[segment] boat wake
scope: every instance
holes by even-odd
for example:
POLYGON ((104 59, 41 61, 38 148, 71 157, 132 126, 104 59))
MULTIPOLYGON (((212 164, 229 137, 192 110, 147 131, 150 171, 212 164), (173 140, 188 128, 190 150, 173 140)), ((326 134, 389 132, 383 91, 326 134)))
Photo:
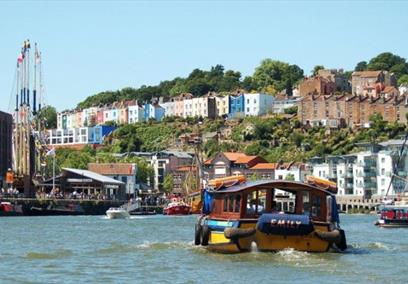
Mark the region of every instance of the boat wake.
POLYGON ((130 253, 138 251, 142 251, 153 250, 158 251, 158 250, 181 249, 190 249, 194 247, 192 242, 151 242, 147 241, 141 244, 134 244, 126 245, 117 243, 113 243, 107 247, 97 250, 97 254, 110 254, 119 253, 121 254, 126 253, 130 253))

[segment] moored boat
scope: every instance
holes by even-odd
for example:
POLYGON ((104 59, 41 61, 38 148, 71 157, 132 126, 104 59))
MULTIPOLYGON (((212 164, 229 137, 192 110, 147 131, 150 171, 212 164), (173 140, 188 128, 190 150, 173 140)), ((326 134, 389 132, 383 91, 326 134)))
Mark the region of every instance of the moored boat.
POLYGON ((322 187, 305 183, 279 180, 269 181, 241 182, 229 187, 222 187, 216 190, 209 188, 204 191, 204 200, 203 215, 199 217, 195 226, 195 244, 205 246, 210 250, 218 252, 231 253, 250 251, 254 242, 259 251, 275 251, 290 248, 301 251, 316 252, 325 252, 330 249, 343 250, 347 248, 345 233, 340 227, 336 201, 332 188, 322 187))
POLYGON ((408 196, 404 193, 403 196, 399 198, 400 200, 393 202, 384 203, 384 204, 380 206, 379 211, 379 220, 374 224, 380 227, 389 228, 408 228, 408 196))
POLYGON ((163 214, 166 215, 186 215, 191 214, 191 206, 181 201, 171 201, 163 210, 163 214))
POLYGON ((1 202, 0 205, 0 216, 22 216, 23 214, 22 206, 20 205, 12 204, 9 202, 1 202))
POLYGON ((131 217, 127 210, 121 207, 110 207, 106 212, 107 217, 110 219, 123 219, 131 217))

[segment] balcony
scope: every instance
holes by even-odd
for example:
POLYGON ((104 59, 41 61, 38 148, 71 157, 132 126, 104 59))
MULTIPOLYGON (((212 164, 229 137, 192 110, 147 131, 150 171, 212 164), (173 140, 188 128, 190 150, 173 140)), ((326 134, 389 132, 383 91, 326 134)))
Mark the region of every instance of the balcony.
POLYGON ((375 188, 375 189, 377 188, 377 184, 376 182, 368 181, 364 181, 363 186, 364 189, 371 189, 375 188))
POLYGON ((366 171, 362 172, 358 172, 357 174, 357 177, 376 177, 377 175, 378 174, 374 171, 366 171))
POLYGON ((398 171, 398 176, 403 177, 407 177, 407 172, 405 171, 398 171))

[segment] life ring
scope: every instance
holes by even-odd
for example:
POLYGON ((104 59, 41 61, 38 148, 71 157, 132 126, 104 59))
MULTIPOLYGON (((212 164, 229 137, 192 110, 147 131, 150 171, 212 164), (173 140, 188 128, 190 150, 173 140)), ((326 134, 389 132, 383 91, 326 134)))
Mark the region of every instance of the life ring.
POLYGON ((321 239, 330 243, 337 243, 341 241, 341 235, 339 230, 334 230, 329 232, 315 231, 315 234, 321 239))
POLYGON ((256 230, 255 228, 237 228, 229 227, 224 229, 224 236, 228 239, 236 239, 249 237, 255 234, 256 230))
POLYGON ((339 229, 335 229, 335 230, 329 232, 315 231, 316 236, 323 240, 336 245, 336 247, 342 251, 343 251, 347 248, 347 244, 345 235, 344 230, 339 229))
POLYGON ((207 224, 205 224, 202 226, 201 235, 201 245, 203 246, 207 246, 209 241, 210 231, 210 230, 207 224))

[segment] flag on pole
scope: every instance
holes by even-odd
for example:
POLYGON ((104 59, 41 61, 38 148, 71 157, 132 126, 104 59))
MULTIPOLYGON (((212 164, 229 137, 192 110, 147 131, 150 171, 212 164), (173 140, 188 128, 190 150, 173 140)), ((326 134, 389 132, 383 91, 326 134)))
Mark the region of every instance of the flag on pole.
POLYGON ((23 57, 24 58, 22 53, 20 53, 18 57, 18 62, 20 65, 23 61, 23 57))

